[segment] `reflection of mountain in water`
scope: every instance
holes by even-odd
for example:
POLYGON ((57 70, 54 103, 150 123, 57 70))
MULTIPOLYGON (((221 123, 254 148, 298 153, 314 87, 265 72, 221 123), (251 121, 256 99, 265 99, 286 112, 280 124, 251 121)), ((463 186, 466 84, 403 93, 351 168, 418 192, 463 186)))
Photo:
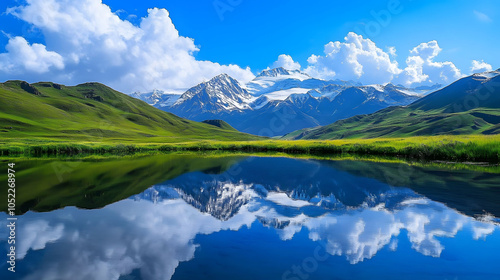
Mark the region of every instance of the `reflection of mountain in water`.
POLYGON ((161 185, 152 187, 141 194, 133 197, 135 199, 143 199, 158 203, 164 200, 181 198, 189 204, 203 212, 209 214, 218 219, 225 221, 236 215, 243 206, 256 205, 268 207, 286 216, 291 216, 301 213, 311 216, 317 216, 322 215, 332 210, 336 211, 370 207, 381 205, 391 208, 397 207, 401 202, 411 198, 422 197, 408 189, 401 188, 397 189, 393 188, 386 190, 378 190, 372 193, 368 191, 360 192, 357 196, 363 196, 356 199, 358 204, 353 206, 351 201, 344 201, 344 197, 350 197, 349 190, 343 191, 338 199, 335 194, 323 195, 321 193, 311 194, 298 190, 290 190, 284 191, 278 187, 265 187, 259 184, 253 185, 240 182, 222 182, 214 180, 200 182, 191 186, 161 185))
POLYGON ((500 195, 500 190, 497 186, 498 175, 464 170, 448 170, 434 167, 429 168, 393 163, 380 163, 356 161, 323 161, 282 158, 259 158, 251 157, 235 163, 218 174, 213 172, 193 172, 182 175, 156 186, 156 190, 164 198, 170 198, 164 194, 166 187, 174 188, 178 195, 201 211, 209 213, 219 219, 226 220, 235 214, 241 206, 248 202, 251 196, 267 197, 269 192, 285 193, 288 198, 307 202, 325 209, 344 209, 363 205, 374 206, 382 203, 390 209, 405 199, 422 195, 443 203, 471 216, 489 213, 499 217, 500 211, 497 202, 500 195))
MULTIPOLYGON (((388 245, 394 251, 398 243, 394 238, 405 230, 414 250, 428 256, 439 257, 444 248, 436 237, 453 237, 467 224, 471 225, 476 240, 492 233, 495 227, 491 217, 484 217, 482 221, 477 221, 448 208, 442 204, 432 201, 405 188, 396 188, 377 193, 364 192, 364 199, 358 206, 347 206, 332 194, 328 196, 318 195, 311 197, 294 190, 288 193, 265 189, 262 185, 250 185, 214 182, 202 182, 200 187, 193 186, 190 192, 199 194, 205 200, 201 201, 185 193, 182 189, 165 186, 153 187, 135 199, 145 199, 160 203, 165 200, 181 198, 194 207, 223 221, 241 220, 240 216, 250 216, 265 226, 277 229, 282 240, 289 240, 304 227, 308 229, 310 239, 317 241, 321 240, 326 242, 326 251, 333 255, 344 255, 353 264, 373 257, 379 250, 388 245)), ((345 190, 345 197, 349 196, 349 190, 345 190)))
POLYGON ((241 207, 248 202, 256 194, 250 190, 250 186, 242 184, 241 185, 235 184, 212 181, 210 182, 201 182, 196 186, 200 188, 192 188, 189 195, 181 189, 167 186, 155 186, 134 197, 136 199, 144 199, 156 202, 160 202, 166 199, 170 199, 181 198, 194 207, 205 213, 209 213, 216 218, 222 220, 227 220, 236 214, 241 207))

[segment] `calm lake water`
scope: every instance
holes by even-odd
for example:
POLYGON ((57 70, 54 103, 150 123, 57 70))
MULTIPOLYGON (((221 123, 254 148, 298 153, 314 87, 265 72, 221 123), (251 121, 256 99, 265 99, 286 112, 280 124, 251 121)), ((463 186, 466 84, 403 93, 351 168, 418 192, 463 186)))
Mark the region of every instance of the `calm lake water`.
MULTIPOLYGON (((6 262, 0 264, 0 279, 69 279, 73 280, 196 279, 500 279, 500 175, 480 169, 473 171, 467 169, 349 160, 312 160, 272 157, 210 156, 174 154, 123 159, 70 161, 34 160, 17 162, 17 255, 16 274, 8 272, 6 262)), ((0 255, 7 255, 6 213, 0 213, 0 255)), ((5 199, 2 193, 1 209, 6 210, 5 199)), ((3 174, 0 180, 8 181, 3 174)))

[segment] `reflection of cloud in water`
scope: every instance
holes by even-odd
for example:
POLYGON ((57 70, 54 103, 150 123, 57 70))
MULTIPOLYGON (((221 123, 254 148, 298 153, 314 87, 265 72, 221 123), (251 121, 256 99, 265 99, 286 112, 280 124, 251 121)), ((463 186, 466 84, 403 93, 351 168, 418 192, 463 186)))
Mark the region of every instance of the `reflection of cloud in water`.
MULTIPOLYGON (((405 230, 414 249, 425 255, 439 257, 444 248, 437 237, 452 237, 467 224, 471 227, 474 239, 484 238, 497 228, 491 223, 476 221, 440 204, 424 198, 401 201, 390 209, 383 204, 374 207, 366 205, 358 208, 343 208, 339 210, 323 210, 322 215, 310 215, 319 211, 313 208, 322 208, 321 203, 317 204, 291 200, 271 192, 270 199, 266 198, 269 193, 260 194, 246 186, 232 186, 222 188, 222 201, 245 201, 245 205, 238 205, 237 212, 228 221, 219 220, 187 203, 171 189, 168 194, 176 199, 154 199, 155 203, 145 200, 125 200, 98 210, 82 210, 68 208, 47 213, 28 213, 22 217, 22 225, 17 236, 25 247, 19 247, 18 255, 22 258, 30 257, 29 250, 44 250, 44 258, 34 274, 29 275, 24 279, 117 279, 122 275, 127 275, 138 269, 144 279, 170 279, 179 263, 193 258, 196 247, 192 240, 199 234, 210 234, 225 229, 236 230, 245 225, 249 226, 256 220, 268 226, 275 227, 282 240, 292 239, 303 227, 308 228, 310 240, 325 242, 329 254, 345 256, 353 264, 371 258, 385 246, 392 250, 397 250, 397 236, 405 230), (292 215, 284 215, 276 208, 293 207, 292 215), (236 193, 241 194, 245 199, 239 198, 236 193)), ((210 205, 222 207, 218 202, 209 200, 210 205)), ((226 210, 218 209, 218 213, 226 210)))
POLYGON ((397 242, 393 237, 398 236, 402 230, 406 231, 413 249, 427 256, 439 257, 444 248, 436 237, 454 237, 467 223, 471 227, 474 239, 484 238, 495 230, 494 224, 485 223, 463 215, 441 204, 425 199, 425 201, 420 200, 413 203, 406 201, 400 204, 401 208, 390 211, 382 207, 352 210, 342 215, 332 213, 316 219, 309 219, 303 223, 310 231, 309 237, 313 240, 322 240, 327 242, 327 251, 333 255, 345 255, 352 264, 371 258, 382 248, 388 244, 390 250, 396 250, 397 242))
POLYGON ((483 216, 482 222, 477 222, 472 225, 473 237, 473 238, 477 240, 480 239, 485 239, 488 235, 492 234, 495 229, 495 225, 492 217, 488 216, 484 217, 483 216))
MULTIPOLYGON (((279 229, 280 236, 284 240, 292 239, 294 234, 304 226, 308 228, 310 239, 316 241, 324 241, 328 252, 333 255, 344 255, 353 264, 373 257, 380 249, 389 244, 389 249, 396 250, 398 241, 393 238, 398 236, 402 230, 405 230, 414 250, 428 256, 439 257, 444 249, 443 245, 439 242, 438 237, 454 237, 466 224, 470 225, 474 239, 483 238, 494 232, 495 225, 491 223, 478 221, 470 217, 464 216, 440 203, 434 202, 425 198, 407 200, 400 203, 393 209, 388 209, 382 204, 372 207, 349 209, 340 213, 332 212, 316 218, 311 218, 302 214, 293 218, 284 217, 279 215, 274 216, 276 223, 283 224, 288 221, 289 226, 279 229)), ((260 210, 258 214, 271 216, 276 213, 268 210, 260 210)))
POLYGON ((59 235, 56 243, 47 246, 43 262, 34 274, 30 275, 25 279, 117 279, 122 275, 128 275, 135 269, 140 269, 141 275, 146 279, 170 279, 179 262, 193 258, 196 246, 191 241, 198 234, 209 234, 221 228, 221 222, 210 216, 202 213, 180 200, 167 201, 157 205, 147 201, 138 201, 126 200, 99 210, 86 211, 69 208, 43 214, 28 213, 23 222, 26 226, 20 229, 19 236, 22 245, 25 239, 30 239, 31 249, 36 250, 46 246, 42 243, 56 241, 53 237, 61 230, 60 223, 64 224, 64 233, 59 235), (35 233, 37 239, 33 240, 31 230, 41 222, 35 219, 41 215, 50 222, 51 226, 35 233))
POLYGON ((361 211, 354 211, 345 215, 338 216, 334 215, 329 215, 316 219, 307 221, 306 226, 310 232, 309 236, 313 240, 323 240, 327 242, 326 251, 333 255, 345 255, 351 263, 356 263, 366 258, 370 258, 376 254, 380 249, 391 241, 392 236, 398 235, 401 227, 400 223, 396 221, 394 216, 389 211, 365 209, 361 211))
POLYGON ((44 220, 36 220, 27 224, 21 224, 21 230, 23 233, 23 238, 21 243, 19 243, 16 249, 18 259, 23 259, 29 249, 38 250, 44 249, 46 244, 53 242, 61 238, 64 230, 64 225, 60 223, 54 226, 49 226, 48 222, 44 220))

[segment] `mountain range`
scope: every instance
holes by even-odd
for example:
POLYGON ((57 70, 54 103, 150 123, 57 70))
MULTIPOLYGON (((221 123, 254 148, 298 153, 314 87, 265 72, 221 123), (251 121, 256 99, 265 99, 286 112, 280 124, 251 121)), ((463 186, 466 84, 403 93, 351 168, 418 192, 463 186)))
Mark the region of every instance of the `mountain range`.
POLYGON ((500 134, 500 68, 499 70, 475 74, 461 79, 440 90, 434 92, 422 98, 407 106, 393 106, 368 115, 361 115, 338 121, 332 124, 321 127, 301 130, 286 135, 284 139, 329 139, 352 138, 400 137, 411 136, 438 135, 477 134, 500 134))
POLYGON ((432 87, 411 89, 398 85, 389 84, 385 85, 372 85, 364 86, 358 83, 350 81, 327 81, 313 78, 297 70, 287 70, 283 68, 276 68, 264 71, 253 80, 243 86, 236 80, 225 74, 219 75, 188 90, 182 95, 170 94, 158 91, 144 94, 134 93, 132 96, 140 99, 157 108, 194 121, 203 121, 209 119, 221 119, 238 130, 243 132, 270 137, 283 135, 300 129, 321 126, 356 115, 372 113, 390 106, 407 105, 441 86, 437 85, 432 87))

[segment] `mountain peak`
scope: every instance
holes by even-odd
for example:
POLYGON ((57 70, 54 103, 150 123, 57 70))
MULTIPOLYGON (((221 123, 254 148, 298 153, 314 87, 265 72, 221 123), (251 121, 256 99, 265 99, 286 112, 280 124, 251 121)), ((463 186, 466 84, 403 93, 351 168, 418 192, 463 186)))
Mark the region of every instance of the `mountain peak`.
POLYGON ((282 75, 290 75, 290 72, 282 67, 278 67, 278 68, 271 69, 262 71, 257 77, 276 77, 282 75))
POLYGON ((194 111, 207 112, 215 112, 237 110, 244 109, 250 106, 246 105, 252 97, 239 83, 237 80, 224 73, 223 73, 206 82, 201 83, 185 92, 173 105, 175 108, 175 106, 194 111))
POLYGON ((220 84, 230 85, 228 84, 234 84, 240 86, 239 82, 238 81, 227 74, 225 73, 223 73, 217 76, 216 76, 207 82, 201 84, 213 85, 220 84))
POLYGON ((228 74, 224 73, 222 73, 218 75, 213 78, 212 79, 212 80, 219 79, 226 79, 231 78, 228 74))

